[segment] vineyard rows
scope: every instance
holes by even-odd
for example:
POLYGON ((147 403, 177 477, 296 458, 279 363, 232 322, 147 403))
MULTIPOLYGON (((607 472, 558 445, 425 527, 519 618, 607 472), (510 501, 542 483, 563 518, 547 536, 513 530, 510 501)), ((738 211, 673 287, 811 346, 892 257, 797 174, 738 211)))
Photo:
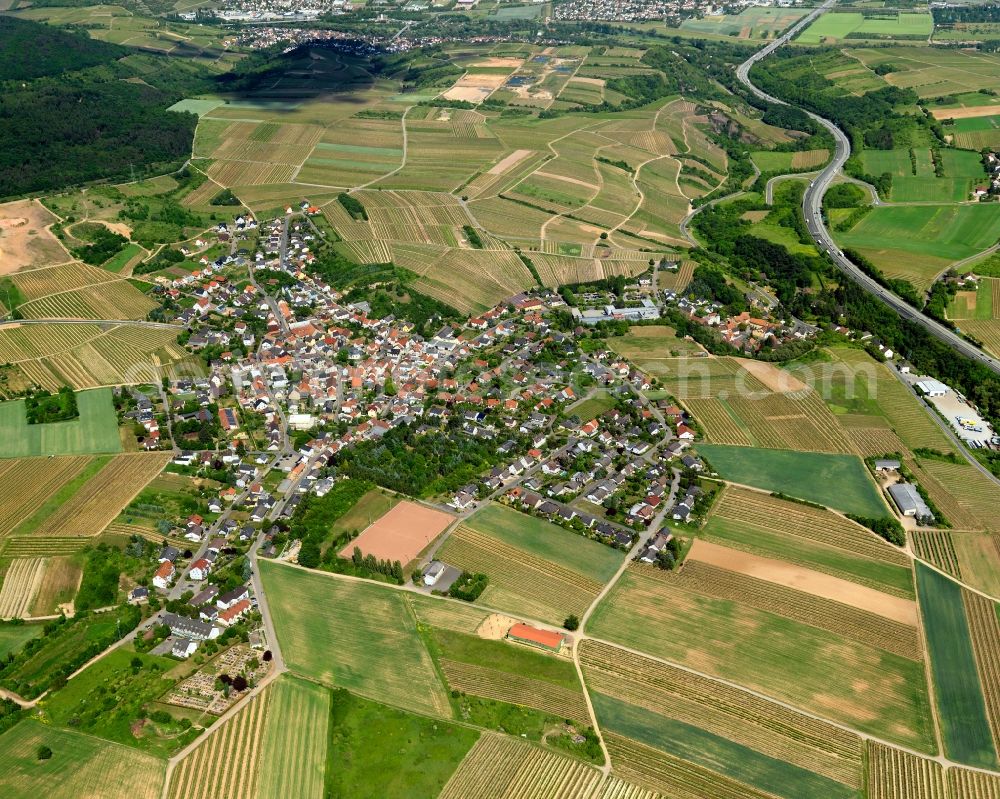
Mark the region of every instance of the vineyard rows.
POLYGON ((862 609, 698 561, 689 559, 676 574, 667 574, 663 578, 675 586, 706 596, 732 601, 764 611, 777 614, 916 661, 923 659, 917 628, 862 609))
POLYGON ((693 398, 685 401, 688 408, 704 429, 707 438, 711 443, 726 444, 741 446, 752 446, 753 442, 749 436, 730 414, 722 400, 713 398, 693 398))
POLYGON ((978 671, 986 707, 988 720, 995 746, 1000 742, 1000 619, 997 605, 992 601, 971 591, 963 590, 963 598, 978 671))
POLYGON ((921 462, 923 470, 930 473, 934 478, 941 482, 955 498, 960 506, 974 516, 988 529, 1000 530, 1000 521, 997 520, 996 511, 1000 498, 1000 490, 992 480, 967 463, 957 464, 934 460, 926 460, 921 462))
POLYGON ((947 773, 948 783, 951 794, 951 799, 1000 799, 1000 776, 971 771, 960 768, 950 768, 947 773))
POLYGON ((484 732, 444 787, 438 799, 467 799, 472 796, 481 799, 589 799, 601 778, 601 772, 574 759, 554 754, 518 740, 484 732))
POLYGON ((906 451, 906 446, 893 430, 881 427, 851 427, 845 428, 848 436, 863 457, 880 457, 889 453, 906 451))
POLYGON ((716 515, 743 524, 751 524, 776 532, 805 538, 847 551, 853 554, 903 566, 910 564, 907 556, 882 541, 855 523, 834 513, 779 499, 760 493, 727 486, 716 508, 716 515))
POLYGON ((50 295, 88 287, 94 285, 119 280, 117 276, 100 268, 81 263, 69 263, 67 264, 17 272, 11 278, 27 302, 50 295))
POLYGON ((488 199, 477 200, 470 204, 470 209, 480 224, 494 235, 536 239, 540 236, 541 227, 550 217, 544 212, 524 206, 497 197, 488 199))
POLYGON ((601 589, 601 584, 562 566, 538 557, 462 525, 445 543, 442 554, 448 561, 468 571, 485 573, 490 577, 491 585, 510 590, 540 604, 578 613, 586 609, 601 589))
POLYGON ((926 447, 952 453, 953 447, 918 399, 883 365, 875 364, 867 354, 859 350, 837 350, 836 357, 852 371, 847 377, 852 381, 857 377, 865 377, 869 374, 874 375, 874 381, 869 380, 868 393, 873 397, 877 397, 879 407, 889 421, 889 425, 910 448, 926 447))
POLYGON ((93 324, 81 324, 79 325, 56 325, 50 326, 30 325, 0 329, 0 362, 9 363, 46 356, 67 350, 91 340, 102 334, 102 328, 93 324))
POLYGON ((291 182, 295 167, 289 164, 273 164, 238 161, 217 161, 208 168, 207 173, 213 180, 224 186, 261 185, 291 182))
POLYGON ((910 535, 915 555, 961 580, 961 567, 954 546, 951 533, 946 530, 912 530, 910 535))
POLYGON ((284 676, 269 689, 272 694, 263 739, 259 783, 260 797, 295 797, 299 799, 323 799, 330 711, 330 691, 314 683, 284 676))
POLYGON ((0 587, 0 619, 22 618, 26 616, 41 585, 47 561, 41 558, 31 559, 19 559, 12 561, 0 587))
POLYGON ((613 776, 609 776, 602 785, 595 799, 665 799, 667 798, 654 791, 632 784, 613 776))
POLYGON ((0 461, 0 535, 9 533, 28 517, 43 503, 80 472, 91 459, 85 456, 51 458, 34 458, 0 461))
POLYGON ((474 633, 488 616, 487 612, 466 603, 458 602, 443 602, 435 600, 427 600, 411 595, 407 599, 414 613, 420 622, 435 628, 470 634, 474 633))
POLYGON ((589 718, 589 712, 582 693, 524 675, 520 675, 476 665, 441 659, 440 664, 450 688, 471 695, 532 708, 563 719, 586 722, 589 718))
POLYGON ((126 281, 120 280, 52 295, 19 306, 19 311, 28 319, 60 318, 75 319, 144 319, 150 310, 156 307, 156 303, 126 281))
POLYGON ((815 392, 809 390, 793 398, 785 394, 772 393, 760 398, 754 398, 738 393, 728 398, 729 405, 744 423, 759 446, 772 448, 852 454, 856 451, 847 438, 833 415, 815 392))
POLYGON ((868 799, 948 799, 946 791, 943 771, 941 765, 934 761, 913 755, 898 749, 873 742, 868 743, 868 799))
POLYGON ((172 777, 169 794, 170 799, 257 799, 260 764, 259 758, 272 687, 259 694, 237 713, 200 742, 198 746, 180 762, 172 777))
POLYGON ((53 383, 68 383, 76 388, 149 382, 160 382, 157 367, 188 357, 183 350, 172 352, 164 349, 174 345, 178 334, 169 330, 148 329, 135 326, 120 325, 105 332, 95 325, 55 325, 50 328, 33 326, 14 329, 11 333, 26 333, 21 337, 5 336, 0 331, 0 352, 6 353, 8 362, 15 363, 41 385, 53 383), (44 331, 46 335, 28 337, 26 331, 44 331), (41 358, 41 362, 24 359, 41 358))
POLYGON ((312 150, 312 146, 292 145, 285 145, 247 140, 227 139, 212 154, 212 158, 219 160, 228 160, 244 162, 252 162, 299 165, 308 158, 312 150))
POLYGON ((859 737, 820 720, 801 714, 737 688, 623 651, 602 642, 587 640, 581 646, 581 660, 588 684, 592 689, 624 701, 702 728, 771 756, 821 774, 848 785, 858 785, 861 771, 862 742, 859 737))
POLYGON ((3 557, 17 558, 65 555, 75 554, 93 541, 88 537, 72 537, 66 536, 54 537, 32 536, 8 537, 3 545, 2 552, 3 557))
POLYGON ((38 530, 40 535, 56 536, 97 535, 115 519, 121 511, 163 468, 170 459, 169 453, 130 453, 117 456, 106 465, 54 513, 41 524, 38 530))
POLYGON ((959 503, 953 493, 914 460, 907 457, 903 462, 914 474, 918 482, 926 491, 945 518, 956 530, 982 530, 985 526, 981 520, 959 503))
POLYGON ((773 799, 773 796, 705 768, 675 757, 663 751, 613 733, 605 732, 604 738, 616 773, 628 780, 675 799, 773 799))

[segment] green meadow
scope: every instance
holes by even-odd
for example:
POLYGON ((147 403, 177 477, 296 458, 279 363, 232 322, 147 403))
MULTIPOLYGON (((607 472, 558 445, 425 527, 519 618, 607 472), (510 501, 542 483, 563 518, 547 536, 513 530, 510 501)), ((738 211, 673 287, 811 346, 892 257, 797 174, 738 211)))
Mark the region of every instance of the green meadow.
POLYGON ((15 458, 45 455, 72 455, 120 452, 122 448, 118 430, 117 416, 113 405, 111 388, 102 388, 78 392, 76 396, 80 418, 71 421, 34 425, 28 425, 24 400, 14 400, 0 403, 0 439, 4 442, 0 452, 1 458, 15 458))
POLYGON ((706 444, 699 444, 698 449, 723 478, 734 482, 784 494, 813 502, 847 513, 876 518, 887 516, 889 512, 862 462, 857 456, 706 444))

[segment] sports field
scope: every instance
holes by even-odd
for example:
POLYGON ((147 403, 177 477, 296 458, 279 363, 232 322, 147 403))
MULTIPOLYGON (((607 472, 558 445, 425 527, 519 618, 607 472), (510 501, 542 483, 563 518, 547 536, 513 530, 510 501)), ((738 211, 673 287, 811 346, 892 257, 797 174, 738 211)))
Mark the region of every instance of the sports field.
POLYGON ((875 518, 886 517, 890 514, 858 456, 701 444, 697 448, 724 479, 818 503, 842 512, 875 518))
POLYGON ((993 742, 962 597, 962 589, 957 583, 918 562, 916 568, 918 591, 926 635, 934 684, 934 689, 945 747, 949 756, 958 762, 983 768, 997 769, 1000 765, 993 742))
POLYGON ((930 13, 902 13, 882 19, 875 17, 865 17, 861 12, 827 12, 806 28, 798 37, 796 41, 803 44, 830 43, 846 39, 851 34, 858 34, 850 38, 863 38, 879 39, 901 37, 929 36, 933 28, 933 21, 930 13))
POLYGON ((15 799, 44 796, 53 799, 119 799, 124 796, 140 799, 159 799, 165 773, 166 762, 131 748, 107 742, 94 737, 42 724, 34 720, 25 720, 0 737, 0 794, 15 799), (48 746, 53 754, 49 760, 39 761, 36 753, 40 745, 48 746))
POLYGON ((117 420, 110 389, 94 389, 76 393, 80 419, 41 425, 31 425, 27 423, 24 400, 17 400, 0 403, 0 438, 4 443, 0 451, 0 458, 14 458, 44 455, 65 455, 118 452, 122 449, 117 420))
POLYGON ((262 560, 260 569, 283 654, 290 670, 327 685, 345 688, 386 703, 438 716, 450 716, 448 702, 429 655, 417 632, 416 623, 402 592, 383 586, 314 573, 298 568, 262 560))
POLYGON ((363 531, 360 535, 345 546, 340 553, 341 557, 349 558, 357 546, 365 556, 371 555, 378 559, 400 562, 404 567, 411 562, 442 532, 455 520, 452 515, 409 501, 404 501, 397 504, 363 531))

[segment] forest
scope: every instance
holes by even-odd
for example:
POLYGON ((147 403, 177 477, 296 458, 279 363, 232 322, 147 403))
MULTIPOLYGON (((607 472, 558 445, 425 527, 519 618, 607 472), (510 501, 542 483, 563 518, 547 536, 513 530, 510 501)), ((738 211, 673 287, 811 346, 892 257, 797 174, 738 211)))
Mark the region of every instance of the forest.
POLYGON ((125 82, 138 74, 135 68, 117 60, 126 50, 31 22, 0 17, 0 128, 5 146, 0 154, 0 197, 11 197, 53 190, 97 180, 113 180, 177 169, 190 153, 197 117, 193 114, 169 112, 165 109, 188 93, 183 89, 203 87, 205 78, 189 65, 177 68, 169 57, 148 56, 159 68, 142 83, 125 82))

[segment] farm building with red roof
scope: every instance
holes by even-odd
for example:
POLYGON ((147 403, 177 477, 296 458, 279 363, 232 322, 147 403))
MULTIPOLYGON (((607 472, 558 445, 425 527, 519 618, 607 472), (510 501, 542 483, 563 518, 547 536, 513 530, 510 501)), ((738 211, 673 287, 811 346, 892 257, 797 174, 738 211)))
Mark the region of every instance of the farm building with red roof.
POLYGON ((564 636, 557 632, 542 630, 523 623, 518 623, 511 627, 506 636, 510 639, 522 643, 543 648, 554 652, 558 652, 565 640, 564 636))

